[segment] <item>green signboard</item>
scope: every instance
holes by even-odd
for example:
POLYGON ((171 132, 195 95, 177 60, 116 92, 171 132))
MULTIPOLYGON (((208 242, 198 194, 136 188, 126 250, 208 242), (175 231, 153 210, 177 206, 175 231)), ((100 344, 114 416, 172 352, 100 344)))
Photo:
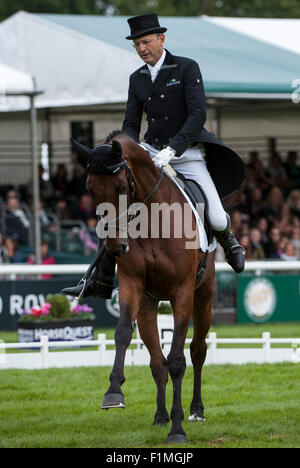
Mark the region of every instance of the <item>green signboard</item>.
POLYGON ((300 275, 285 274, 287 275, 269 275, 254 277, 243 276, 239 277, 238 282, 237 315, 237 321, 240 323, 248 323, 255 322, 257 323, 270 322, 300 321, 300 275))

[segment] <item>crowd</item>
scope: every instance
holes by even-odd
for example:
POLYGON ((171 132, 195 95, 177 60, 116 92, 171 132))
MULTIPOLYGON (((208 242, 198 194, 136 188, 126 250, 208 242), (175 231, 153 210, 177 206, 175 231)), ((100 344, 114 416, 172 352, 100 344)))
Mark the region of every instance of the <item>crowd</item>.
POLYGON ((298 155, 295 151, 289 152, 284 162, 278 152, 273 152, 269 159, 268 164, 264 166, 261 161, 257 152, 253 150, 250 154, 249 162, 246 166, 246 180, 238 204, 231 210, 232 224, 232 230, 235 234, 246 251, 246 259, 251 260, 277 259, 288 260, 295 260, 300 259, 300 167, 297 159, 298 155))
MULTIPOLYGON (((300 169, 297 152, 293 151, 289 152, 284 161, 278 153, 273 152, 267 165, 263 165, 257 152, 252 151, 246 166, 246 178, 237 204, 229 210, 232 221, 232 230, 246 251, 246 259, 251 260, 275 259, 290 260, 300 259, 300 169)), ((49 234, 54 234, 57 227, 49 213, 55 216, 59 221, 80 220, 86 229, 74 228, 72 235, 76 234, 79 242, 87 247, 91 254, 97 250, 98 243, 96 233, 97 219, 95 213, 96 208, 92 198, 87 192, 85 186, 85 169, 78 163, 74 163, 71 179, 64 164, 59 164, 51 180, 43 180, 43 167, 40 167, 40 218, 43 242, 42 249, 43 262, 54 262, 53 256, 49 261, 49 234)), ((32 216, 29 208, 32 195, 31 190, 32 184, 30 180, 22 200, 19 192, 12 188, 5 193, 0 205, 0 262, 24 262, 19 248, 32 243, 30 227, 32 226, 32 216)), ((222 260, 223 251, 218 249, 217 259, 222 260)), ((32 256, 25 260, 32 263, 32 256)))
MULTIPOLYGON (((41 251, 43 263, 47 263, 48 250, 56 247, 55 240, 57 235, 63 236, 63 231, 58 232, 58 224, 65 221, 77 220, 77 225, 73 227, 71 222, 65 245, 69 246, 72 240, 76 237, 77 242, 88 248, 81 251, 91 254, 97 250, 98 243, 96 233, 96 208, 92 198, 87 192, 85 186, 85 169, 78 163, 74 164, 72 177, 68 178, 68 173, 64 164, 59 164, 53 177, 49 180, 45 180, 43 176, 44 170, 40 165, 40 210, 39 214, 41 227, 42 247, 41 251)), ((19 191, 12 187, 0 195, 0 262, 7 263, 32 262, 32 258, 22 252, 26 251, 26 246, 33 245, 33 216, 30 208, 32 200, 32 181, 30 180, 24 190, 19 191)))

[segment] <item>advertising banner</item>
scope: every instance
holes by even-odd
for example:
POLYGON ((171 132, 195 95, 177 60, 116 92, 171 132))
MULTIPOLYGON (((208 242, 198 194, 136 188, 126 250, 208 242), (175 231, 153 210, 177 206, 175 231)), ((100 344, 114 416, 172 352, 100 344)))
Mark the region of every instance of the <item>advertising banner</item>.
POLYGON ((250 323, 277 322, 300 321, 300 275, 287 274, 285 275, 267 275, 256 277, 239 276, 238 283, 237 314, 238 323, 250 323))
MULTIPOLYGON (((43 306, 47 295, 60 293, 63 288, 76 284, 79 280, 75 278, 66 280, 65 279, 35 280, 20 280, 12 281, 0 280, 0 330, 16 330, 18 318, 24 309, 28 310, 33 307, 38 306, 43 306)), ((111 300, 90 297, 82 299, 82 303, 85 303, 92 307, 96 318, 92 325, 95 327, 115 327, 118 321, 119 314, 118 295, 117 290, 114 290, 111 300)))

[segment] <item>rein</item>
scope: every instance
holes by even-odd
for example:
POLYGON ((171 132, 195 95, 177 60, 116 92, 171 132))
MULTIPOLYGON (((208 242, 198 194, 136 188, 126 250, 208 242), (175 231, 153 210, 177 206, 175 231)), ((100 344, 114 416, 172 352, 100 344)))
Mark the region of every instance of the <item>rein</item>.
MULTIPOLYGON (((119 227, 116 223, 124 216, 128 214, 129 218, 127 225, 134 219, 137 217, 139 210, 136 210, 135 214, 130 213, 130 209, 134 202, 134 194, 136 183, 129 166, 125 163, 124 167, 126 171, 127 179, 130 191, 129 196, 130 194, 130 202, 126 210, 122 212, 119 216, 110 221, 105 223, 104 229, 106 230, 110 227, 114 227, 119 231, 123 230, 127 232, 127 229, 119 227)), ((164 175, 163 168, 160 168, 160 175, 159 179, 152 190, 140 204, 141 205, 145 204, 157 190, 162 180, 164 175)))

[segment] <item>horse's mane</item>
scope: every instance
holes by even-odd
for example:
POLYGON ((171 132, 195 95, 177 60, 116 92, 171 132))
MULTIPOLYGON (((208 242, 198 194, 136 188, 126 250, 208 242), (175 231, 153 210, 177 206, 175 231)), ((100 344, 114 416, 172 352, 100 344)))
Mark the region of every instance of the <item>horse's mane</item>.
POLYGON ((151 159, 147 156, 147 152, 137 143, 127 135, 120 130, 114 130, 105 138, 104 143, 110 143, 115 140, 119 141, 122 147, 123 151, 123 156, 127 161, 132 162, 137 161, 149 162, 154 169, 155 167, 151 159))

